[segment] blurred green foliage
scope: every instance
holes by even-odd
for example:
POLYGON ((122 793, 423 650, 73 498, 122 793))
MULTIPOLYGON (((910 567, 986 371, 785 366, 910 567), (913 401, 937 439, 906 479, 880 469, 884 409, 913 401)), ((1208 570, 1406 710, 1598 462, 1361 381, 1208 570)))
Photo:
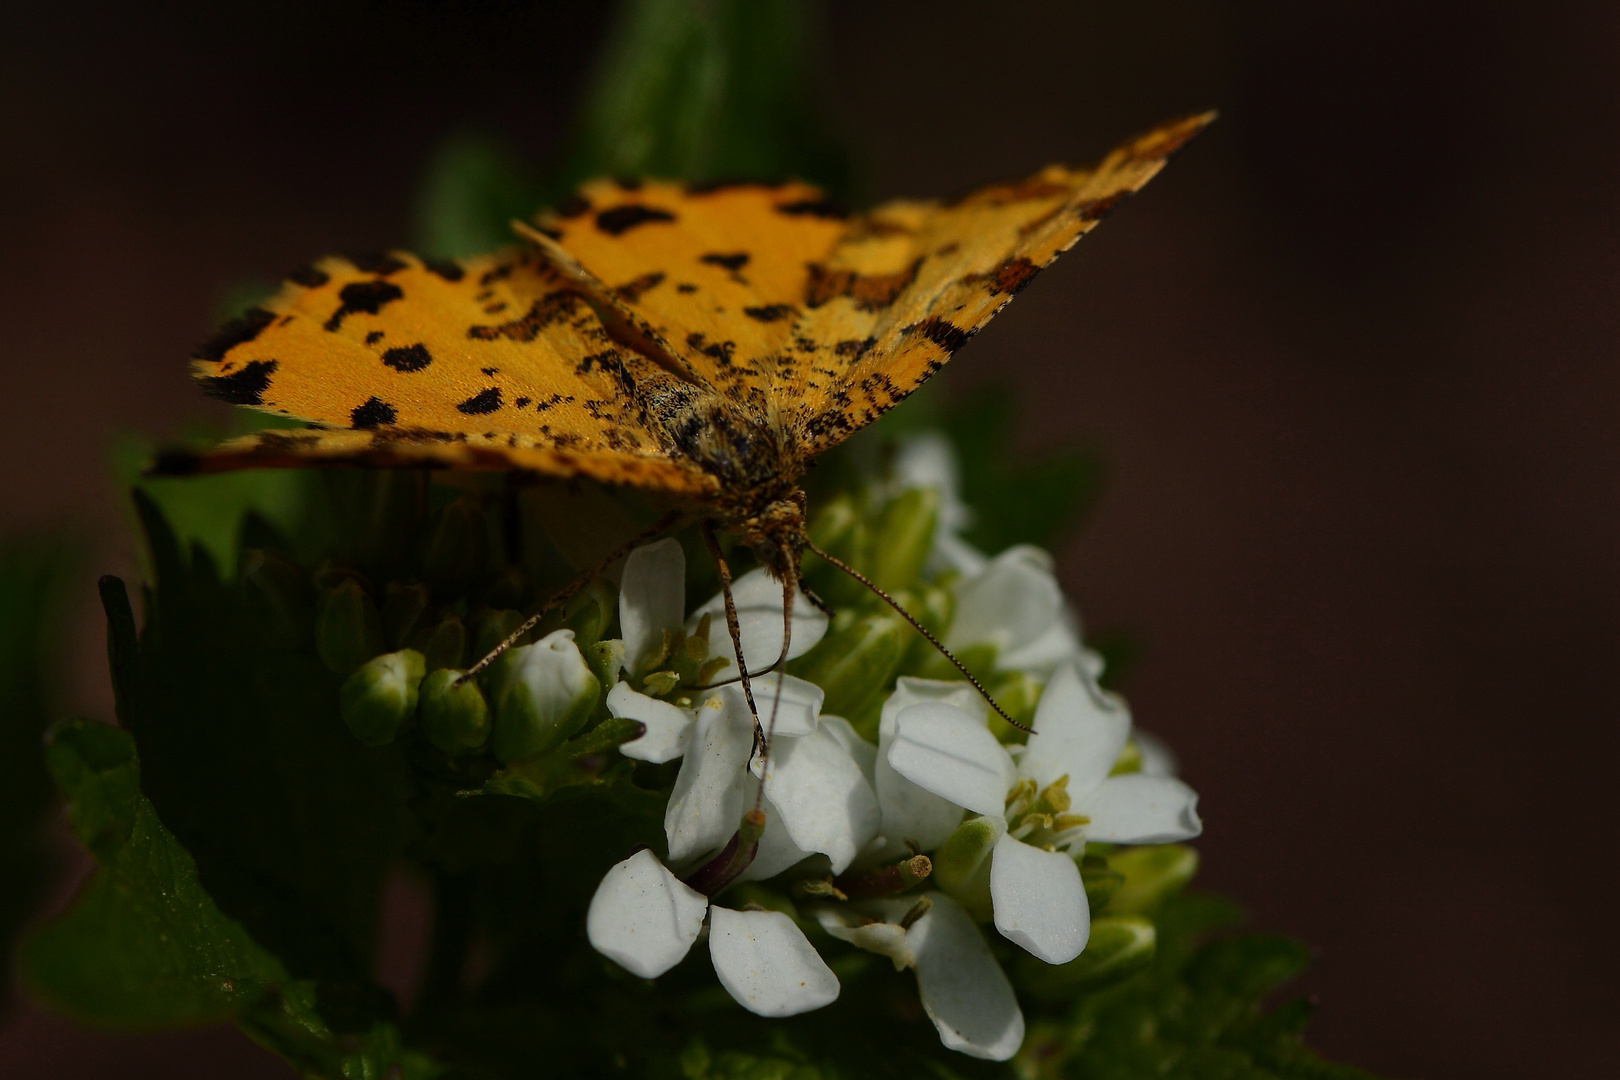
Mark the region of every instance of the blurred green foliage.
MULTIPOLYGON (((78 568, 78 552, 60 535, 13 538, 0 543, 0 973, 9 972, 16 935, 40 898, 50 865, 43 833, 46 813, 53 795, 41 752, 44 736, 58 697, 63 670, 62 610, 71 573, 78 568)), ((8 1006, 9 988, 0 988, 0 1013, 8 1006)))

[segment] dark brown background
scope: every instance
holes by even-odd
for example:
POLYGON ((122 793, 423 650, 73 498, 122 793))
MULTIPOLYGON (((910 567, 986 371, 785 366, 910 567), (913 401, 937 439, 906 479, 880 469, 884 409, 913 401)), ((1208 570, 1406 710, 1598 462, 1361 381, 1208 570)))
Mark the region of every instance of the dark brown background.
MULTIPOLYGON (((1617 452, 1620 108, 1620 11, 1613 4, 1405 2, 834 4, 829 26, 829 105, 867 164, 872 194, 941 193, 1059 159, 1085 159, 1165 115, 1217 105, 1224 119, 963 353, 952 376, 960 386, 1006 378, 1020 390, 1030 448, 1086 438, 1105 448, 1113 473, 1102 505, 1061 566, 1092 627, 1130 627, 1150 644, 1129 688, 1139 723, 1171 739, 1205 801, 1204 882, 1243 896, 1259 922, 1318 944, 1316 1041, 1327 1052, 1400 1077, 1612 1076, 1617 1008, 1612 831, 1620 634, 1620 456, 1617 452)), ((228 282, 275 275, 323 251, 385 247, 405 237, 413 183, 438 138, 469 123, 503 135, 537 163, 555 146, 602 18, 529 7, 380 3, 182 5, 162 15, 66 2, 0 13, 0 353, 5 391, 3 527, 69 520, 104 535, 96 569, 127 564, 102 447, 115 428, 159 431, 202 410, 182 362, 228 282)), ((0 1072, 12 1077, 277 1076, 280 1068, 228 1031, 139 1038, 85 1035, 28 1012, 0 1033, 0 1072)), ((87 632, 75 702, 106 712, 94 634, 87 632)))

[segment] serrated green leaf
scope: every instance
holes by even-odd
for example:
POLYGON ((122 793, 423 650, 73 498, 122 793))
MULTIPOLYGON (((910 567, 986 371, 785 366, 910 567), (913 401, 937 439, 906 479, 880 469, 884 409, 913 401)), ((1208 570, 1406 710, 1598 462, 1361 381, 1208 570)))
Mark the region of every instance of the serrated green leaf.
POLYGON ((139 793, 139 771, 133 739, 124 731, 81 719, 53 731, 47 755, 50 769, 69 804, 69 818, 82 842, 95 854, 100 866, 69 910, 28 938, 23 949, 23 974, 33 994, 76 1016, 109 1026, 144 1027, 196 1023, 233 1017, 288 978, 280 962, 256 943, 239 923, 223 914, 201 886, 193 860, 158 819, 150 803, 139 793))

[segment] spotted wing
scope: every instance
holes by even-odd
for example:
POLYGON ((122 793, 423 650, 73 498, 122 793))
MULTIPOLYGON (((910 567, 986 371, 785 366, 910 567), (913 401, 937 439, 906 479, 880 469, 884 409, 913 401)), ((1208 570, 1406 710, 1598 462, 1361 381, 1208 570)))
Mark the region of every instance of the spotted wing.
POLYGON ((1095 168, 1048 167, 1021 181, 988 186, 950 203, 904 201, 886 204, 852 222, 827 255, 810 266, 801 301, 804 311, 791 330, 792 348, 778 365, 776 390, 782 425, 797 432, 808 453, 819 453, 881 415, 932 375, 1034 277, 1161 169, 1169 156, 1213 119, 1211 113, 1170 122, 1117 148, 1095 168))
POLYGON ((806 265, 824 259, 846 227, 845 215, 817 189, 801 183, 706 186, 654 181, 596 181, 586 185, 571 199, 539 217, 537 243, 562 270, 576 269, 581 288, 616 308, 657 350, 671 355, 683 371, 734 401, 763 406, 776 378, 774 360, 789 341, 791 328, 804 310, 806 265))
POLYGON ((171 457, 163 463, 169 471, 348 462, 476 468, 517 468, 691 494, 711 492, 714 481, 666 449, 667 439, 648 407, 675 378, 638 354, 617 345, 590 306, 531 250, 497 253, 459 262, 427 262, 402 252, 364 260, 329 259, 295 274, 276 298, 230 323, 196 352, 192 370, 205 392, 224 401, 310 422, 311 430, 262 432, 196 457, 171 457))

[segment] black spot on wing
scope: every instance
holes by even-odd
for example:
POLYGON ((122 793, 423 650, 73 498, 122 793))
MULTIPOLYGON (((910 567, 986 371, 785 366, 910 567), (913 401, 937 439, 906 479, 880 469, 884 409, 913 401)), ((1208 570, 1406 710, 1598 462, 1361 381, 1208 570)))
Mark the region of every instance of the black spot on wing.
POLYGON ((293 271, 287 276, 289 281, 307 288, 316 288, 326 284, 330 280, 329 275, 313 266, 303 266, 293 271))
POLYGON ((280 365, 274 360, 253 360, 229 375, 202 378, 201 383, 204 394, 235 405, 254 406, 262 404, 264 392, 268 389, 270 377, 280 365))
POLYGON ((796 310, 790 305, 784 304, 774 304, 757 307, 743 307, 743 314, 762 323, 773 323, 796 314, 796 310))
POLYGON ((335 332, 349 315, 360 314, 376 315, 387 304, 403 297, 403 292, 398 286, 383 280, 351 282, 339 291, 340 306, 323 326, 326 330, 335 332))
POLYGON ((750 261, 750 255, 746 252, 738 252, 736 253, 707 253, 700 256, 699 261, 706 264, 717 266, 733 272, 738 271, 750 261))
POLYGON ((273 312, 255 306, 240 316, 229 321, 194 351, 194 358, 217 363, 223 359, 226 353, 237 346, 254 340, 263 329, 275 320, 273 312))
POLYGON ((590 202, 577 192, 564 197, 555 204, 551 211, 559 218, 568 219, 577 217, 587 212, 591 207, 590 202))
POLYGON ((366 345, 372 345, 381 340, 386 336, 384 331, 379 330, 375 330, 367 333, 364 340, 366 345))
POLYGON ((776 205, 777 212, 790 216, 805 216, 826 219, 843 219, 849 216, 848 211, 838 203, 830 199, 823 198, 814 200, 802 200, 776 205))
POLYGON ((834 347, 835 354, 852 362, 860 358, 876 344, 877 339, 873 337, 868 337, 864 339, 850 339, 838 342, 834 347))
POLYGON ((675 216, 667 211, 640 204, 629 203, 596 214, 595 225, 600 231, 616 236, 621 235, 631 229, 645 224, 657 222, 671 222, 675 220, 675 216))
POLYGON ((615 294, 630 302, 636 302, 645 293, 658 285, 664 280, 665 276, 662 272, 653 271, 639 276, 631 281, 614 288, 615 294))
POLYGON ((402 373, 412 373, 421 371, 430 365, 433 359, 429 351, 423 343, 390 348, 382 354, 382 363, 402 373))
POLYGON ((682 294, 688 294, 695 293, 698 289, 697 285, 689 283, 678 283, 676 286, 677 291, 682 294))
POLYGON ((384 253, 368 253, 349 257, 351 262, 362 272, 385 276, 389 275, 405 268, 407 264, 392 255, 384 253))
POLYGON ((356 429, 367 430, 394 424, 397 418, 396 408, 374 396, 351 411, 351 426, 356 429))
POLYGON ((960 349, 973 334, 936 315, 905 327, 902 332, 908 334, 919 334, 942 348, 948 353, 953 353, 960 349))
POLYGON ((461 413, 469 415, 480 415, 492 413, 501 409, 502 395, 499 387, 490 387, 460 403, 456 407, 461 413))
POLYGON ((424 260, 424 265, 426 269, 448 282, 458 282, 464 278, 465 270, 455 260, 424 260))

